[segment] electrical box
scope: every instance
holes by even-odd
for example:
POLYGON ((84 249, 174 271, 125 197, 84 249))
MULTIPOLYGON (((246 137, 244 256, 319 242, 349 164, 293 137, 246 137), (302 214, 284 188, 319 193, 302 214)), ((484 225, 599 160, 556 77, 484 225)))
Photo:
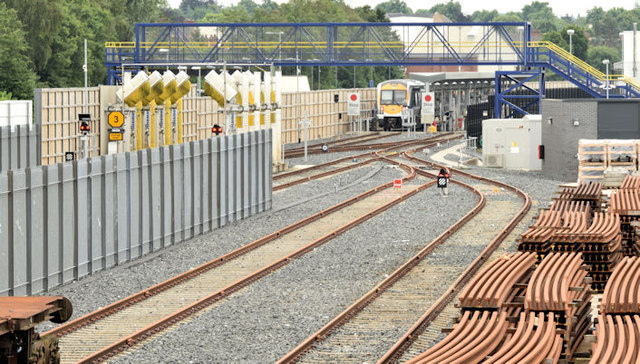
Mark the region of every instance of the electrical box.
POLYGON ((497 167, 502 167, 508 169, 537 170, 541 170, 542 166, 542 161, 539 157, 538 152, 538 146, 541 145, 541 119, 540 115, 528 115, 521 119, 487 119, 482 122, 483 148, 483 160, 486 166, 497 167))

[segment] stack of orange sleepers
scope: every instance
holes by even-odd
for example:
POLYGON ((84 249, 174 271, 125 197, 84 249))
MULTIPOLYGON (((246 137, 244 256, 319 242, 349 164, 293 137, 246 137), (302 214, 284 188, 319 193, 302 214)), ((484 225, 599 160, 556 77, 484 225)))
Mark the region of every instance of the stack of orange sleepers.
POLYGON ((550 237, 557 231, 562 228, 563 224, 562 218, 563 216, 563 212, 554 210, 542 210, 535 223, 528 230, 521 234, 517 249, 520 251, 537 253, 538 258, 541 259, 550 252, 551 248, 550 237))
POLYGON ((640 362, 640 257, 625 257, 616 267, 607 284, 602 297, 601 305, 596 327, 596 342, 592 344, 592 356, 591 363, 635 363, 640 362))
POLYGON ((638 176, 627 176, 623 182, 620 189, 611 194, 609 212, 620 215, 621 223, 623 254, 626 256, 632 256, 640 254, 639 236, 636 232, 637 225, 640 218, 640 181, 638 181, 638 176))
POLYGON ((519 252, 506 255, 491 262, 474 277, 460 294, 461 318, 444 340, 410 361, 412 363, 508 363, 541 363, 549 360, 556 364, 564 354, 569 359, 589 325, 590 292, 585 279, 587 272, 581 267, 582 261, 579 253, 550 253, 535 270, 536 254, 519 252))
POLYGON ((592 278, 592 289, 602 292, 614 268, 618 263, 622 257, 622 241, 620 217, 616 214, 598 212, 594 216, 591 226, 580 236, 582 256, 588 267, 589 274, 592 278))
MULTIPOLYGON (((602 191, 600 183, 592 182, 584 182, 573 188, 564 188, 559 195, 553 202, 549 210, 542 210, 535 224, 521 235, 517 250, 537 252, 539 261, 552 252, 581 252, 585 263, 592 278, 592 289, 602 291, 613 268, 622 257, 622 248, 621 217, 616 213, 608 213, 600 212, 602 191)), ((637 185, 626 180, 628 186, 637 185)), ((638 205, 640 209, 640 199, 638 205)))
POLYGON ((594 212, 600 211, 602 206, 602 183, 593 181, 581 181, 578 185, 573 191, 571 198, 571 200, 576 201, 583 201, 589 204, 594 212))
POLYGON ((564 330, 565 353, 569 359, 579 344, 590 325, 590 307, 591 293, 587 277, 587 271, 582 267, 583 261, 580 253, 550 253, 539 265, 534 272, 528 286, 525 298, 525 313, 536 312, 553 313, 557 328, 564 330))
POLYGON ((581 235, 589 228, 591 216, 584 212, 570 212, 566 211, 562 213, 562 226, 554 231, 554 232, 548 239, 552 251, 565 252, 580 251, 582 247, 581 235))

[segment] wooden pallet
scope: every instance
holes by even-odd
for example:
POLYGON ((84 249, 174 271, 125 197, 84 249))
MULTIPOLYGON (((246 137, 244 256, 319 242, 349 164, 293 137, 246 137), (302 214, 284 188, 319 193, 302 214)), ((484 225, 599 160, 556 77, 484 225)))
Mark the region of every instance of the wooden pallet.
POLYGON ((637 141, 633 141, 629 142, 625 141, 626 142, 615 142, 607 143, 607 167, 621 167, 631 171, 634 171, 638 169, 637 165, 638 147, 637 141))

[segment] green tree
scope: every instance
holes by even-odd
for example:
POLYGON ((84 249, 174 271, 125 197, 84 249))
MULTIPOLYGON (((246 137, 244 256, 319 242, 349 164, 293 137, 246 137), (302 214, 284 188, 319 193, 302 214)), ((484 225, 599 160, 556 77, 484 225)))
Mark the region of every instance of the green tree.
POLYGON ((454 22, 468 22, 469 18, 463 14, 461 6, 459 2, 454 2, 451 0, 447 2, 434 5, 429 11, 430 14, 437 12, 445 16, 454 22))
POLYGON ((402 0, 388 0, 377 5, 375 9, 379 9, 386 14, 392 13, 411 14, 413 13, 412 9, 402 0))
POLYGON ((41 81, 39 86, 46 87, 65 87, 80 86, 83 79, 83 75, 81 67, 84 56, 79 60, 75 58, 79 56, 79 50, 83 50, 83 39, 80 38, 79 34, 84 27, 81 21, 71 14, 68 6, 63 6, 61 10, 62 18, 61 17, 62 25, 59 31, 53 36, 53 40, 51 45, 52 51, 52 56, 48 63, 39 73, 41 81))
POLYGON ((31 68, 31 62, 28 55, 29 49, 21 23, 18 17, 18 12, 9 8, 4 4, 0 2, 0 62, 3 66, 3 70, 0 73, 0 89, 4 94, 6 98, 7 95, 22 99, 29 99, 33 96, 33 91, 37 77, 35 73, 31 68))
POLYGON ((582 60, 586 60, 589 46, 589 41, 583 29, 574 25, 569 25, 559 31, 549 32, 543 36, 543 40, 552 42, 568 51, 570 50, 569 43, 569 36, 566 30, 573 29, 575 34, 571 37, 572 43, 572 49, 573 55, 582 60))
POLYGON ((9 92, 4 91, 0 91, 0 101, 9 100, 13 99, 12 98, 12 94, 9 92))
POLYGON ((218 4, 216 0, 182 0, 179 8, 183 13, 185 17, 196 20, 202 19, 206 16, 210 14, 214 14, 220 12, 221 8, 218 4))
POLYGON ((385 13, 379 8, 374 9, 369 6, 370 5, 366 5, 362 7, 355 8, 355 10, 358 15, 363 21, 372 22, 389 22, 389 20, 385 13))
POLYGON ((117 34, 117 38, 111 40, 118 41, 133 41, 135 33, 135 23, 142 23, 161 22, 162 16, 171 11, 167 7, 166 0, 96 0, 92 2, 92 6, 96 6, 108 11, 113 16, 112 20, 114 23, 117 34))
POLYGON ((593 47, 590 47, 587 54, 587 62, 593 67, 598 69, 604 73, 607 67, 601 62, 605 59, 608 59, 610 61, 609 66, 609 73, 612 74, 612 68, 614 63, 620 61, 621 56, 617 49, 604 46, 597 46, 593 47))
POLYGON ((25 38, 30 46, 29 50, 31 59, 38 73, 45 68, 52 54, 52 49, 51 47, 55 34, 60 30, 62 13, 61 9, 62 3, 60 0, 32 0, 28 1, 20 0, 2 0, 7 6, 16 10, 25 32, 25 38))
POLYGON ((520 13, 514 12, 508 12, 510 13, 502 14, 493 19, 494 22, 522 22, 523 20, 522 16, 520 13))
POLYGON ((531 22, 532 26, 539 30, 542 34, 555 31, 559 28, 560 21, 554 14, 552 9, 547 2, 532 1, 532 3, 523 7, 522 12, 522 18, 526 21, 531 22))
POLYGON ((497 10, 481 10, 479 11, 475 11, 471 16, 471 21, 476 22, 492 22, 496 18, 500 15, 499 14, 497 10))

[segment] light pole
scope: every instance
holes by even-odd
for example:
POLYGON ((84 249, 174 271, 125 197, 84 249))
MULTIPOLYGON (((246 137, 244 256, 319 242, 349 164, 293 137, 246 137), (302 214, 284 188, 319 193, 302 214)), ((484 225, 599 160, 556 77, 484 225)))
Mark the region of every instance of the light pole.
POLYGON ((573 30, 575 29, 569 29, 568 28, 567 33, 569 36, 569 45, 570 47, 569 52, 571 56, 573 56, 572 51, 572 37, 575 31, 573 30))
POLYGON ((605 82, 606 96, 607 100, 609 97, 609 70, 608 66, 609 64, 609 60, 607 59, 605 59, 601 62, 605 65, 606 69, 606 80, 605 82))

